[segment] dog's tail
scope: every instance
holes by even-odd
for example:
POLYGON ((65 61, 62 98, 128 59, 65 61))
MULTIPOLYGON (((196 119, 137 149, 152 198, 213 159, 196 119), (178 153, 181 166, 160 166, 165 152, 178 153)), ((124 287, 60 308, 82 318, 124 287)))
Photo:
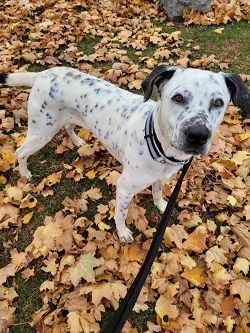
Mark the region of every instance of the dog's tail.
POLYGON ((6 74, 0 73, 0 84, 6 85, 9 86, 23 86, 32 87, 36 78, 39 73, 31 72, 19 72, 21 73, 16 73, 6 74))

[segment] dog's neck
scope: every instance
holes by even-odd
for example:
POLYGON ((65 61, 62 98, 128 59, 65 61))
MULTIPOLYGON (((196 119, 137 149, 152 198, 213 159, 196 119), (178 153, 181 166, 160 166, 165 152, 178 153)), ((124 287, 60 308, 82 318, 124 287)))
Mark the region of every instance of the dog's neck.
POLYGON ((154 123, 154 129, 158 139, 160 142, 162 146, 164 152, 166 156, 172 157, 178 160, 186 160, 188 159, 192 156, 174 148, 171 144, 169 133, 171 131, 167 128, 167 124, 163 123, 161 115, 161 111, 160 104, 157 105, 157 110, 155 111, 153 115, 154 123))

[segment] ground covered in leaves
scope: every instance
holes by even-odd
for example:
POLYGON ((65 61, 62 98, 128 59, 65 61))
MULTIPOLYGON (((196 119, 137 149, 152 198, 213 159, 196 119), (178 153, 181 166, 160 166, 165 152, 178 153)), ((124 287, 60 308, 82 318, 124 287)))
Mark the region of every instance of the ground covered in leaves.
MULTIPOLYGON (((36 332, 66 333, 97 332, 111 320, 114 312, 136 275, 148 249, 160 215, 153 205, 149 188, 136 196, 131 204, 127 221, 136 236, 132 245, 121 245, 114 230, 115 184, 122 168, 90 134, 86 129, 78 129, 78 134, 89 144, 77 150, 63 129, 46 147, 29 159, 29 167, 35 176, 31 182, 19 177, 14 151, 23 143, 27 129, 27 108, 28 89, 1 88, 0 95, 0 231, 0 332, 27 333, 36 332)), ((161 63, 231 71, 241 74, 243 79, 249 80, 249 26, 246 21, 250 3, 246 0, 214 0, 212 11, 204 15, 192 12, 184 12, 184 23, 168 22, 156 1, 124 0, 111 1, 77 0, 47 0, 43 1, 9 0, 0 5, 0 72, 37 71, 58 65, 71 66, 105 79, 125 88, 140 93, 141 82, 155 65, 161 63)), ((131 333, 167 332, 196 333, 203 332, 249 332, 250 281, 247 277, 250 259, 250 234, 249 229, 250 207, 247 201, 247 185, 249 189, 249 162, 248 155, 250 140, 247 124, 243 122, 238 109, 230 105, 223 124, 215 135, 210 156, 195 159, 184 182, 171 226, 167 230, 156 261, 123 332, 131 333)), ((164 194, 168 197, 176 182, 176 176, 165 185, 164 194)))

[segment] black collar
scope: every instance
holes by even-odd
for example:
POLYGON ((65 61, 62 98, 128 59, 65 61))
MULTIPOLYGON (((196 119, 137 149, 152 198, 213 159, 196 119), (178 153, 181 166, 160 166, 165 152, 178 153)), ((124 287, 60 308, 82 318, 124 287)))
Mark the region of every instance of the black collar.
POLYGON ((146 139, 147 144, 151 157, 158 162, 162 164, 177 165, 181 165, 185 164, 190 160, 178 160, 173 157, 166 156, 164 152, 161 144, 157 137, 156 133, 155 132, 153 118, 153 113, 151 113, 148 117, 145 124, 145 134, 144 138, 146 139))

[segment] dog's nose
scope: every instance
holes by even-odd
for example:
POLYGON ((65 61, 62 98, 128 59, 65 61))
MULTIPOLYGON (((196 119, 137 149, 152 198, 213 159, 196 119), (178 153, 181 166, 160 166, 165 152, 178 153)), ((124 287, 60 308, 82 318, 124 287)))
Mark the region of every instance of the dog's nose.
POLYGON ((211 133, 208 128, 204 125, 196 125, 189 127, 186 132, 186 138, 188 142, 189 143, 193 145, 201 145, 205 144, 210 137, 211 137, 211 133))

